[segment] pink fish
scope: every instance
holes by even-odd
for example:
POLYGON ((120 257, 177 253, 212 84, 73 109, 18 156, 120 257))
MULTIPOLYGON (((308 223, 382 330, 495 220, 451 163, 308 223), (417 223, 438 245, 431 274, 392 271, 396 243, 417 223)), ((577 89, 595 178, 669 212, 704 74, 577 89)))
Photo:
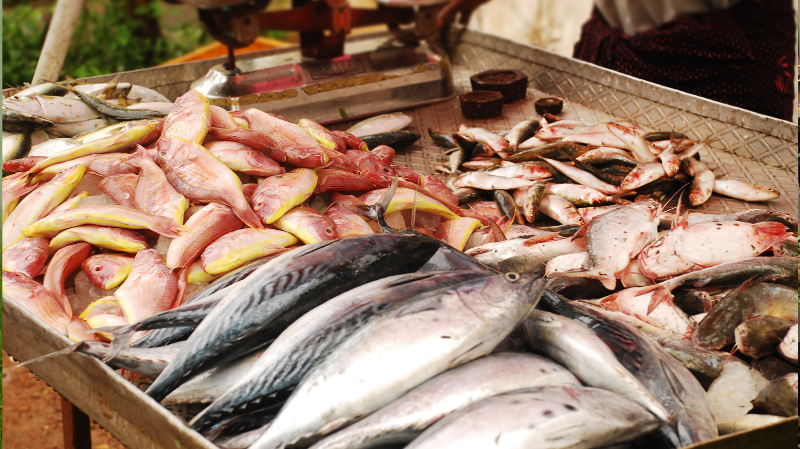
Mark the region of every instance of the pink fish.
POLYGON ((294 235, 305 243, 308 244, 337 239, 339 237, 337 231, 334 221, 329 217, 320 213, 309 207, 298 206, 292 209, 287 212, 272 224, 277 228, 290 233, 294 235))
POLYGON ((20 198, 37 188, 38 183, 29 184, 30 176, 26 173, 17 173, 12 175, 4 177, 2 181, 2 216, 3 222, 11 214, 18 203, 20 198))
POLYGON ((267 178, 260 182, 253 194, 250 202, 259 219, 263 220, 263 224, 271 224, 291 208, 301 204, 312 195, 316 187, 318 179, 315 171, 307 168, 297 168, 287 173, 267 178))
POLYGON ((279 164, 262 153, 242 144, 235 142, 218 141, 205 145, 206 149, 232 170, 256 176, 263 177, 273 176, 286 172, 279 164))
POLYGON ((178 276, 171 269, 166 266, 164 258, 153 249, 138 251, 129 275, 114 295, 117 299, 128 322, 132 323, 161 311, 171 308, 178 292, 178 276))
POLYGON ((683 274, 726 263, 739 261, 757 256, 770 249, 775 244, 792 236, 783 224, 774 222, 752 223, 733 221, 705 222, 689 226, 684 220, 675 226, 666 235, 654 243, 643 249, 638 259, 640 272, 651 279, 659 279, 683 274))
POLYGON ((116 227, 131 229, 149 229, 167 237, 174 238, 180 236, 180 232, 185 232, 185 228, 171 220, 163 217, 148 214, 129 207, 114 205, 93 205, 89 206, 81 206, 68 210, 50 214, 28 226, 22 229, 21 233, 25 237, 53 237, 63 230, 82 225, 96 225, 116 227))
POLYGON ((395 150, 387 145, 379 145, 379 146, 370 151, 370 152, 381 160, 385 166, 392 166, 395 156, 395 150))
POLYGON ((440 179, 433 175, 427 175, 422 179, 421 186, 427 191, 436 196, 434 198, 440 198, 444 200, 443 204, 449 203, 457 206, 459 202, 457 198, 444 183, 440 179))
POLYGON ((177 98, 174 103, 171 111, 163 121, 163 126, 161 135, 161 139, 177 138, 193 142, 198 144, 202 143, 208 131, 212 118, 208 100, 200 93, 194 90, 190 90, 183 95, 177 98))
POLYGON ((368 147, 367 144, 357 137, 350 133, 346 131, 332 131, 332 133, 342 138, 346 143, 348 148, 358 150, 364 151, 368 151, 368 147))
POLYGON ((89 326, 82 320, 78 318, 73 318, 65 312, 58 300, 41 284, 23 274, 4 271, 2 285, 4 294, 38 318, 69 338, 75 341, 93 340, 94 336, 90 331, 89 326))
POLYGON ((210 128, 210 134, 222 141, 226 141, 239 143, 264 153, 270 158, 278 162, 285 162, 287 158, 286 153, 281 149, 276 147, 270 137, 258 131, 249 129, 234 129, 210 128))
POLYGON ((34 278, 42 272, 49 254, 49 243, 47 239, 43 238, 25 238, 16 242, 5 249, 2 254, 2 269, 5 271, 25 274, 32 278, 34 278))
POLYGON ((372 229, 363 218, 344 207, 338 206, 334 203, 326 210, 325 214, 332 219, 335 224, 339 237, 341 238, 350 236, 374 234, 372 229))
MULTIPOLYGON (((405 167, 394 165, 389 167, 396 172, 396 174, 402 178, 407 181, 418 185, 422 185, 422 181, 423 177, 420 173, 415 170, 405 167)), ((383 172, 389 174, 390 177, 392 175, 387 172, 383 172)))
POLYGON ((175 239, 170 244, 166 258, 166 263, 169 268, 183 268, 196 258, 213 242, 224 235, 241 228, 242 223, 229 207, 216 203, 212 203, 207 205, 188 219, 185 226, 191 231, 185 235, 175 239))
POLYGON ((327 154, 321 150, 319 145, 315 138, 309 135, 298 126, 292 123, 281 120, 254 108, 244 111, 244 115, 249 121, 251 128, 264 134, 272 140, 273 146, 283 151, 286 155, 286 162, 290 165, 298 167, 314 168, 324 166, 329 160, 327 154))
POLYGON ((110 176, 103 179, 99 184, 98 188, 119 205, 134 208, 135 206, 135 195, 139 174, 119 174, 110 176))
POLYGON ((395 174, 395 170, 387 165, 384 164, 382 160, 372 153, 358 150, 348 150, 345 154, 354 161, 360 170, 367 170, 384 173, 389 176, 393 177, 395 174))
POLYGON ((118 286, 128 277, 134 261, 134 257, 117 254, 107 253, 92 256, 83 261, 81 265, 82 270, 87 276, 92 284, 97 287, 106 290, 114 288, 118 286))
POLYGON ((180 139, 161 139, 158 144, 157 163, 164 169, 167 179, 176 191, 193 200, 218 202, 230 206, 241 220, 250 227, 264 228, 245 199, 240 181, 236 174, 200 145, 180 139))
POLYGON ((37 164, 47 158, 44 156, 29 156, 25 157, 6 161, 2 166, 3 170, 7 172, 27 172, 37 164))
POLYGON ((46 269, 43 284, 46 288, 61 305, 67 316, 72 317, 72 309, 65 288, 64 283, 67 278, 80 267, 82 262, 88 258, 93 252, 92 245, 86 242, 83 242, 68 246, 56 251, 46 269))
POLYGON ((184 220, 184 214, 189 206, 188 200, 169 183, 167 177, 141 146, 128 160, 129 164, 139 168, 140 172, 135 192, 134 201, 136 208, 149 214, 160 216, 170 219, 181 225, 184 220))
POLYGON ((376 188, 375 184, 357 174, 342 170, 328 169, 321 169, 317 171, 318 181, 314 193, 318 193, 334 191, 365 192, 376 188))
POLYGON ((257 230, 253 229, 241 229, 224 235, 209 245, 203 252, 200 258, 202 268, 204 272, 213 275, 223 274, 244 265, 249 261, 283 252, 288 246, 296 244, 298 241, 296 237, 288 232, 272 229, 257 230))
POLYGON ((214 105, 210 105, 209 108, 211 119, 210 123, 210 127, 226 129, 238 129, 239 127, 234 120, 230 113, 224 109, 218 106, 214 105))
POLYGON ((444 220, 434 234, 436 238, 441 240, 459 250, 463 250, 469 238, 475 230, 481 226, 480 222, 474 218, 464 217, 461 217, 450 220, 444 220))
POLYGON ((335 134, 321 125, 308 119, 302 119, 297 123, 305 132, 313 137, 322 145, 339 153, 344 153, 347 149, 347 145, 344 139, 340 136, 335 134))

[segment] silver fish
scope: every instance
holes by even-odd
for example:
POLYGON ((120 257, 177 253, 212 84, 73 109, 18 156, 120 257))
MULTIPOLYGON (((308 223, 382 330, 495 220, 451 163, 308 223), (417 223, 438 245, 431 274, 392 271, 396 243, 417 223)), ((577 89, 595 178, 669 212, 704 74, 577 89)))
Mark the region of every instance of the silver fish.
POLYGON ((301 317, 286 329, 266 351, 249 373, 241 378, 218 400, 194 418, 191 424, 198 431, 205 432, 214 424, 235 414, 246 413, 255 408, 261 408, 260 402, 273 393, 297 384, 312 367, 352 334, 368 323, 371 318, 381 311, 411 297, 466 281, 492 275, 488 272, 461 271, 448 273, 418 273, 394 276, 369 283, 329 300, 301 317))
POLYGON ((43 156, 48 157, 77 146, 82 143, 72 138, 57 138, 55 139, 51 139, 42 143, 33 146, 29 152, 29 156, 43 156))
POLYGON ((508 273, 461 284, 455 289, 444 289, 426 298, 404 303, 352 336, 309 373, 295 390, 269 428, 251 449, 269 449, 283 447, 304 437, 328 433, 359 417, 378 409, 433 376, 488 353, 507 336, 536 304, 544 288, 544 280, 530 275, 508 273), (397 339, 398 334, 408 338, 397 339))
POLYGON ((585 252, 584 240, 580 239, 572 241, 568 239, 557 239, 532 245, 526 244, 526 239, 514 239, 485 244, 468 250, 467 254, 473 256, 480 262, 491 268, 506 272, 513 271, 539 274, 543 275, 548 261, 554 258, 566 254, 585 252))
POLYGON ((651 199, 626 205, 596 217, 587 225, 586 234, 586 247, 589 257, 582 270, 571 273, 558 273, 562 276, 590 277, 600 280, 610 291, 615 288, 617 279, 629 264, 631 259, 635 258, 644 247, 656 240, 658 233, 657 228, 659 221, 658 217, 661 207, 657 201, 651 199))
POLYGON ((368 442, 376 443, 389 436, 395 443, 399 432, 409 433, 413 436, 443 417, 459 409, 491 396, 524 388, 558 385, 581 386, 580 382, 568 370, 549 360, 535 355, 516 353, 497 353, 475 360, 443 373, 422 384, 364 419, 330 436, 314 445, 312 449, 337 449, 356 448, 368 442))
POLYGON ((259 268, 244 282, 240 282, 203 321, 193 333, 186 348, 146 392, 152 397, 160 400, 191 376, 212 368, 226 359, 232 359, 259 349, 267 342, 278 336, 293 321, 328 299, 363 284, 392 275, 416 271, 434 254, 439 245, 438 241, 408 233, 360 235, 359 236, 316 244, 307 245, 285 253, 259 268))
POLYGON ((605 389, 619 394, 642 405, 663 421, 668 422, 673 418, 667 410, 644 385, 621 364, 607 345, 588 328, 570 319, 547 312, 537 310, 532 312, 524 322, 523 327, 526 342, 538 352, 542 352, 564 365, 587 385, 605 389))
POLYGON ((31 149, 31 133, 12 133, 3 131, 2 136, 2 162, 4 163, 10 160, 17 159, 27 156, 31 149))
POLYGON ((408 449, 442 449, 446 448, 473 449, 493 448, 504 449, 525 449, 529 448, 546 449, 591 449, 631 441, 657 428, 660 422, 644 408, 632 401, 611 392, 595 388, 564 386, 551 386, 526 389, 489 398, 453 413, 432 426, 410 445, 408 449))

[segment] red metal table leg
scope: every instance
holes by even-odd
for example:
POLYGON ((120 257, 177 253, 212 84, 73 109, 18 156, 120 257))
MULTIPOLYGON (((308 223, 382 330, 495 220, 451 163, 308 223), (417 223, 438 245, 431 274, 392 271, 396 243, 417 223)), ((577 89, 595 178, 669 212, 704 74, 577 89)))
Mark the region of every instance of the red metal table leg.
POLYGON ((91 449, 90 421, 88 416, 61 396, 62 412, 62 421, 64 440, 64 449, 91 449))

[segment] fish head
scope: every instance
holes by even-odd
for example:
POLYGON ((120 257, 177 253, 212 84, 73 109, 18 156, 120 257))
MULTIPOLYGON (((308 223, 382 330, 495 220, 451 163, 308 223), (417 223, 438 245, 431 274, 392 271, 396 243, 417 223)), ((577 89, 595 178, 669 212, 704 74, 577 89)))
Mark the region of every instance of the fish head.
POLYGON ((313 243, 337 239, 338 235, 335 224, 331 218, 318 212, 310 207, 298 206, 289 211, 275 222, 280 229, 290 231, 306 243, 313 243))
POLYGON ((185 151, 182 150, 183 143, 186 142, 181 139, 174 138, 160 139, 156 146, 156 150, 154 160, 162 169, 169 170, 171 166, 177 165, 180 162, 185 158, 185 151))
POLYGON ((42 117, 46 115, 45 111, 39 101, 37 96, 28 96, 12 99, 7 99, 3 101, 3 107, 10 110, 21 113, 42 117))
POLYGON ((469 306, 477 312, 481 312, 486 318, 497 318, 504 317, 516 319, 520 321, 531 312, 538 302, 545 289, 546 280, 540 276, 532 274, 524 274, 513 272, 509 272, 488 277, 476 284, 477 296, 464 296, 471 299, 469 306))
POLYGON ((81 264, 82 270, 96 287, 104 289, 109 289, 119 285, 129 275, 134 258, 116 254, 99 254, 88 258, 81 264))

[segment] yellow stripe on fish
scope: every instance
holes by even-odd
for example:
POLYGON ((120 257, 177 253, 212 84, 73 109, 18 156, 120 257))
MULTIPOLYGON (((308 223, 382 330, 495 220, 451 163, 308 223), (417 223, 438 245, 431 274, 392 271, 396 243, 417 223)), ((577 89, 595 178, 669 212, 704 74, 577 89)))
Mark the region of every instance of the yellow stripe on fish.
POLYGON ((214 275, 225 273, 242 266, 252 260, 270 255, 282 251, 287 247, 298 243, 298 239, 293 235, 287 232, 271 229, 242 229, 222 236, 206 248, 201 257, 202 269, 207 273, 214 275))
MULTIPOLYGON (((446 219, 455 219, 460 217, 438 201, 428 196, 411 189, 398 187, 386 211, 387 215, 393 212, 412 209, 415 202, 417 210, 434 213, 446 219)), ((361 200, 370 205, 374 205, 386 189, 380 189, 368 193, 360 197, 361 200)))
POLYGON ((133 231, 124 229, 91 225, 86 225, 71 228, 61 232, 50 241, 50 252, 52 253, 65 246, 82 241, 87 242, 99 247, 121 252, 134 253, 147 248, 147 243, 144 237, 133 231))
POLYGON ((478 219, 467 217, 459 217, 454 219, 443 221, 435 233, 436 237, 462 252, 469 238, 476 229, 483 227, 478 219))

